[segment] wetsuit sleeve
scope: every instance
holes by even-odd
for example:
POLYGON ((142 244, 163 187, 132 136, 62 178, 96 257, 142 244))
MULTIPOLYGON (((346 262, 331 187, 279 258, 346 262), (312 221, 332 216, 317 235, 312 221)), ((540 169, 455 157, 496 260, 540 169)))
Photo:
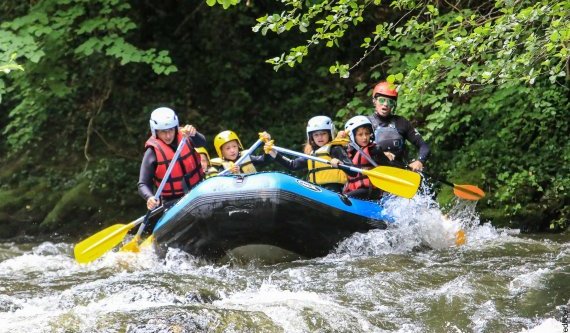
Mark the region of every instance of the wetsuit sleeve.
MULTIPOLYGON (((343 165, 348 166, 354 166, 352 162, 348 156, 346 149, 339 145, 336 145, 331 147, 331 157, 335 158, 341 161, 343 165)), ((341 169, 342 170, 348 175, 352 177, 358 176, 357 172, 341 169)))
POLYGON ((280 153, 277 153, 276 157, 272 159, 284 167, 290 170, 302 170, 307 169, 307 161, 308 160, 303 157, 299 157, 295 159, 291 159, 285 156, 280 153))
POLYGON ((206 140, 204 135, 198 132, 195 133, 197 134, 193 137, 190 137, 193 143, 194 147, 205 147, 206 145, 206 140))
POLYGON ((380 166, 390 166, 405 167, 394 161, 390 161, 383 151, 379 146, 375 145, 374 145, 369 149, 372 159, 380 166))
POLYGON ((154 196, 152 189, 154 185, 153 180, 157 164, 156 161, 156 156, 154 151, 152 148, 148 148, 145 152, 141 165, 140 169, 138 185, 138 192, 141 197, 146 201, 152 196, 154 196))
POLYGON ((251 161, 254 166, 263 166, 267 164, 270 159, 267 155, 263 154, 265 155, 251 155, 249 156, 251 161))
POLYGON ((430 153, 430 149, 429 145, 425 142, 420 134, 411 124, 407 119, 401 118, 404 122, 403 123, 404 135, 406 139, 412 143, 417 147, 419 151, 417 159, 424 163, 426 162, 429 157, 430 153))

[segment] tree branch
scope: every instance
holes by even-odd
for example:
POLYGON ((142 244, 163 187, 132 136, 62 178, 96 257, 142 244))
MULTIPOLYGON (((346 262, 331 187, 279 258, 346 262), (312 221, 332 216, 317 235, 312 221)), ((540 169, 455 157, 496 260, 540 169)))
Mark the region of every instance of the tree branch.
POLYGON ((91 159, 88 152, 90 144, 91 135, 94 131, 94 122, 96 117, 101 111, 103 107, 104 103, 109 97, 112 91, 113 84, 111 80, 108 80, 108 84, 106 90, 101 98, 99 98, 96 112, 93 113, 89 120, 87 131, 87 135, 84 147, 84 155, 87 161, 84 168, 84 172, 86 171, 88 166, 91 159))

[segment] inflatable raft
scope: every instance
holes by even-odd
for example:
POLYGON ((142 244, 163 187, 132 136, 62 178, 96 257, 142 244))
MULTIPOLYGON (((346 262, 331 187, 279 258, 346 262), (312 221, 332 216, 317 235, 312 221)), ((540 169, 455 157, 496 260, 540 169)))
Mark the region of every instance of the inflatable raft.
POLYGON ((254 173, 253 174, 220 176, 210 178, 202 182, 165 213, 155 226, 153 233, 159 253, 164 254, 169 247, 180 249, 192 255, 208 259, 219 259, 229 251, 242 246, 259 244, 276 246, 308 258, 320 257, 328 254, 339 242, 357 232, 366 232, 372 229, 383 229, 394 220, 386 214, 382 206, 375 202, 350 198, 299 179, 279 172, 254 173))

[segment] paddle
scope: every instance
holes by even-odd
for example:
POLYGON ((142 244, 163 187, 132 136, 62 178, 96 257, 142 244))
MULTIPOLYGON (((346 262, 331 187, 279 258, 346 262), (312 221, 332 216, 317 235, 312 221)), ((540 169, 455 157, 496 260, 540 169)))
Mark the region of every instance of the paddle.
MULTIPOLYGON (((148 211, 146 215, 135 220, 127 224, 116 224, 105 229, 76 244, 74 248, 74 255, 76 260, 80 263, 87 263, 98 258, 110 250, 117 245, 122 242, 127 233, 142 222, 146 223, 148 219, 163 210, 163 206, 161 206, 151 211, 148 211)), ((155 198, 159 196, 175 163, 171 163, 155 195, 155 198)), ((177 159, 182 149, 181 149, 185 140, 181 140, 174 157, 173 161, 177 159)), ((143 228, 139 228, 137 235, 140 238, 139 232, 145 227, 142 225, 143 228)))
MULTIPOLYGON (((158 201, 163 189, 179 157, 186 140, 187 139, 182 139, 178 146, 174 155, 158 188, 154 196, 158 201)), ((140 250, 139 244, 141 236, 150 217, 151 210, 149 210, 146 215, 143 222, 140 226, 135 237, 122 247, 121 251, 139 252, 140 250)))
MULTIPOLYGON (((239 166, 254 150, 258 148, 259 145, 263 142, 261 138, 261 132, 260 135, 260 139, 259 139, 246 151, 240 157, 234 164, 239 166)), ((217 175, 219 176, 224 174, 230 172, 230 169, 226 169, 221 172, 217 175)))
MULTIPOLYGON (((154 240, 153 235, 150 235, 139 247, 140 236, 148 219, 152 213, 149 211, 145 217, 145 222, 140 226, 136 236, 131 241, 121 248, 121 252, 122 251, 140 252, 140 247, 146 247, 151 245, 154 240)), ((239 165, 259 146, 262 141, 259 139, 237 160, 235 164, 239 165)), ((164 186, 165 185, 161 182, 160 186, 155 195, 155 198, 159 196, 164 186)), ((173 160, 177 159, 181 149, 180 150, 181 146, 179 146, 175 155, 173 160)), ((165 179, 169 176, 171 169, 170 164, 165 175, 165 179)), ((229 170, 224 170, 217 175, 220 175, 228 171, 229 170)), ((172 162, 171 165, 175 165, 172 162)))
POLYGON ((437 178, 424 172, 423 174, 435 180, 440 182, 453 188, 453 191, 456 196, 463 199, 468 200, 476 201, 481 199, 486 196, 484 191, 478 187, 474 185, 466 184, 460 185, 452 183, 446 180, 437 178))
MULTIPOLYGON (((472 200, 476 201, 482 199, 485 195, 484 191, 474 185, 464 184, 466 185, 460 185, 454 184, 446 180, 436 178, 431 175, 426 173, 422 171, 422 174, 451 187, 454 189, 454 193, 457 197, 468 200, 472 200)), ((369 161, 372 165, 377 166, 377 163, 356 144, 350 141, 351 146, 361 153, 362 156, 369 161)))
POLYGON ((366 153, 362 150, 359 145, 351 141, 349 143, 351 147, 352 147, 358 151, 362 156, 374 166, 378 166, 378 164, 366 153))
MULTIPOLYGON (((104 254, 123 241, 124 238, 128 232, 142 222, 146 216, 145 215, 127 224, 116 224, 105 229, 76 244, 74 248, 74 255, 76 260, 80 263, 88 263, 100 257, 104 254)), ((151 211, 149 218, 159 213, 163 210, 163 205, 151 211)))
MULTIPOLYGON (((463 229, 461 229, 455 233, 455 245, 459 246, 465 244, 467 238, 463 229)), ((372 165, 377 166, 378 164, 356 144, 354 142, 350 142, 350 145, 355 149, 359 151, 361 155, 371 163, 372 165)), ((473 187, 482 192, 482 198, 486 194, 476 186, 474 185, 460 185, 458 186, 469 187, 469 188, 473 187)), ((447 185, 455 185, 443 180, 436 179, 428 175, 424 172, 424 176, 425 175, 443 183, 447 185)), ((458 193, 455 190, 454 193, 459 197, 464 199, 471 200, 466 198, 467 197, 463 195, 463 191, 458 193)))
MULTIPOLYGON (((370 170, 361 169, 351 166, 339 165, 337 166, 341 169, 360 173, 369 177, 371 183, 377 187, 385 191, 408 199, 413 197, 416 193, 419 187, 421 177, 417 173, 394 167, 380 166, 370 170)), ((327 160, 280 147, 274 146, 272 148, 279 152, 309 159, 322 163, 331 164, 330 160, 327 160)))

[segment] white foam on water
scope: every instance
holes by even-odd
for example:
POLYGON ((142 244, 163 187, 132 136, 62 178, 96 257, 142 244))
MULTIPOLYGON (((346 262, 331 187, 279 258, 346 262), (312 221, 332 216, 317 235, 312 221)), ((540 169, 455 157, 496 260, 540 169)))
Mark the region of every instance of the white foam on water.
POLYGON ((533 290, 544 288, 544 283, 546 279, 547 275, 551 274, 551 270, 547 268, 540 268, 540 269, 529 272, 528 273, 519 275, 512 280, 509 284, 509 293, 513 295, 524 293, 528 290, 535 289, 533 290))
POLYGON ((109 251, 100 258, 83 266, 88 270, 93 270, 110 269, 114 271, 161 271, 162 265, 153 249, 149 247, 141 248, 139 252, 121 251, 119 247, 114 251, 109 251))
POLYGON ((476 202, 456 199, 454 205, 450 210, 448 214, 444 214, 436 201, 425 187, 424 190, 411 199, 392 196, 385 198, 382 203, 388 215, 393 216, 396 222, 385 230, 373 230, 364 234, 358 233, 340 243, 334 255, 347 257, 364 256, 374 256, 395 253, 406 253, 418 247, 427 247, 433 249, 446 249, 461 245, 456 243, 458 232, 462 230, 466 233, 466 243, 475 245, 502 236, 491 224, 480 225, 479 217, 475 212, 476 202))
POLYGON ((55 244, 50 242, 44 242, 33 248, 29 251, 22 252, 21 255, 12 257, 0 262, 0 279, 4 279, 4 281, 12 281, 16 282, 25 281, 29 282, 35 279, 42 280, 46 278, 50 279, 72 275, 78 270, 78 266, 69 254, 71 245, 62 243, 55 244))
POLYGON ((562 323, 553 318, 548 318, 543 320, 540 324, 530 329, 524 329, 519 333, 559 333, 568 332, 568 324, 565 331, 562 323))
POLYGON ((29 274, 33 273, 44 274, 47 272, 51 272, 65 270, 73 270, 77 266, 75 262, 65 255, 46 256, 26 253, 18 257, 8 259, 0 263, 0 276, 4 276, 11 279, 20 278, 20 277, 25 278, 29 274))
POLYGON ((33 276, 40 278, 50 278, 70 276, 78 273, 87 272, 94 272, 102 270, 120 271, 131 271, 144 270, 159 271, 163 269, 163 264, 158 260, 156 255, 151 248, 144 248, 138 253, 118 251, 110 251, 94 261, 84 264, 77 263, 72 256, 71 244, 53 244, 49 242, 44 242, 19 256, 16 256, 0 262, 0 277, 4 276, 8 279, 14 280, 21 279, 28 279, 33 276))
POLYGON ((470 283, 471 277, 469 276, 460 276, 444 284, 439 288, 428 293, 430 295, 435 298, 445 297, 447 303, 451 305, 451 303, 455 297, 461 297, 467 300, 475 291, 470 283))
POLYGON ((305 320, 309 320, 313 324, 320 322, 327 322, 328 327, 332 327, 339 331, 364 332, 382 332, 377 327, 373 325, 362 315, 337 303, 334 299, 318 293, 306 291, 296 291, 284 290, 273 284, 270 280, 257 287, 250 287, 245 290, 233 293, 218 301, 214 301, 213 305, 221 308, 245 311, 256 311, 264 313, 269 317, 286 332, 307 332, 312 331, 305 320))
POLYGON ((477 310, 470 316, 472 322, 473 332, 485 332, 487 326, 489 322, 499 317, 499 313, 494 302, 490 300, 479 306, 477 310))

